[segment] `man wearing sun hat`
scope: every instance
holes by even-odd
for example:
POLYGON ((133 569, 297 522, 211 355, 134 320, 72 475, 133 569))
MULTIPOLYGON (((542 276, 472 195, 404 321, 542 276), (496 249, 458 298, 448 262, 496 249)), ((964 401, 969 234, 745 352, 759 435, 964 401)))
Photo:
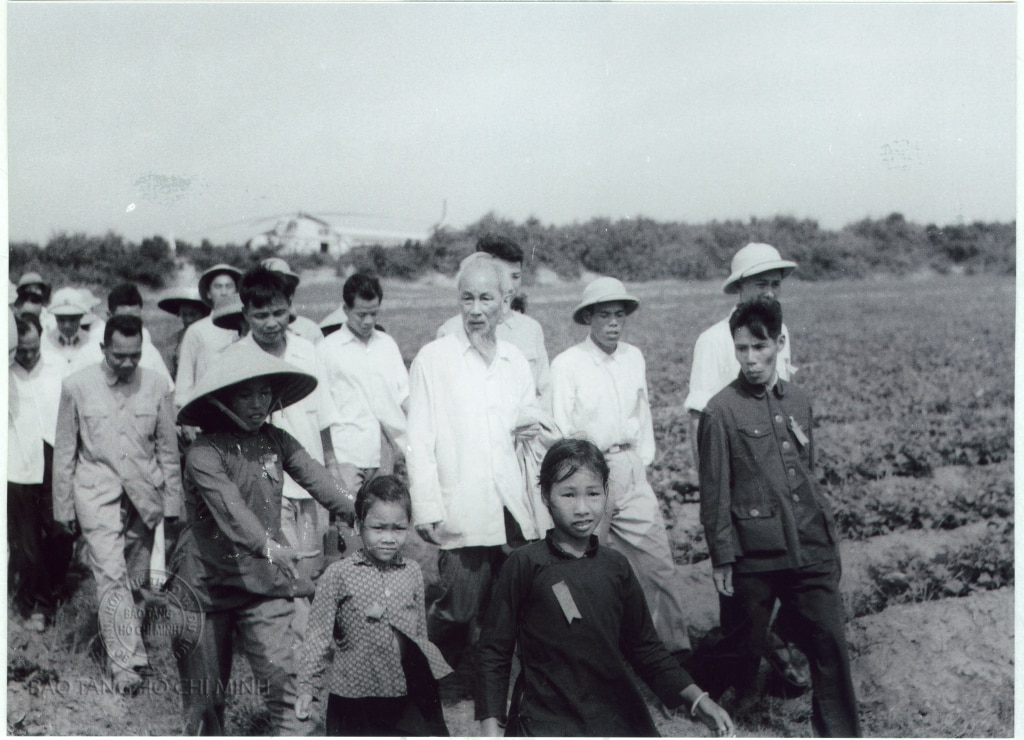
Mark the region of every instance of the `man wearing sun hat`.
POLYGON ((89 332, 82 328, 82 319, 90 311, 83 303, 82 296, 76 288, 65 287, 55 291, 48 311, 54 318, 54 327, 48 330, 44 327, 41 351, 63 367, 63 371, 66 376, 73 368, 78 355, 85 349, 89 342, 89 332))
POLYGON ((644 358, 639 349, 620 340, 628 317, 639 308, 639 300, 628 292, 618 279, 598 276, 585 287, 581 301, 573 313, 573 322, 590 327, 588 337, 562 353, 551 363, 554 419, 564 435, 586 437, 603 451, 610 470, 608 485, 608 513, 597 534, 602 541, 627 556, 641 583, 658 635, 670 651, 680 657, 690 649, 681 597, 676 581, 674 561, 658 499, 647 480, 645 467, 653 462, 656 450, 644 358))
MULTIPOLYGON (((238 338, 236 333, 215 326, 210 317, 206 316, 189 326, 182 339, 175 382, 176 386, 175 401, 179 407, 191 391, 198 379, 197 369, 204 355, 216 353, 238 338)), ((238 282, 242 274, 240 270, 228 264, 217 264, 203 272, 198 281, 198 291, 201 299, 205 305, 212 309, 221 302, 237 293, 238 282)))
POLYGON ((161 353, 172 377, 177 375, 177 370, 181 345, 185 332, 192 324, 210 314, 211 308, 203 302, 196 287, 185 287, 173 290, 159 300, 157 304, 160 309, 179 318, 182 323, 182 328, 173 334, 161 349, 161 353))
MULTIPOLYGON (((698 467, 697 428, 701 413, 709 400, 738 377, 740 369, 727 316, 700 334, 694 348, 688 394, 684 402, 689 414, 688 428, 695 471, 698 467)), ((797 268, 797 263, 784 259, 774 246, 752 241, 737 251, 731 262, 731 270, 721 289, 726 295, 735 295, 737 305, 759 298, 778 299, 785 279, 797 268)), ((804 689, 809 683, 808 671, 797 650, 773 635, 773 651, 769 658, 771 666, 791 689, 804 689)), ((716 698, 733 681, 702 655, 696 655, 688 668, 699 673, 716 698), (715 676, 704 676, 703 667, 715 672, 715 676)), ((788 381, 798 369, 791 362, 791 343, 787 327, 783 323, 776 369, 779 378, 788 381)), ((720 622, 724 631, 731 631, 736 621, 745 618, 732 599, 720 597, 720 622)))
POLYGON ((186 734, 222 735, 234 640, 248 659, 268 709, 274 735, 309 735, 314 723, 295 718, 298 633, 294 629, 295 601, 312 596, 314 585, 297 564, 315 554, 287 544, 281 529, 282 490, 286 472, 336 516, 351 518, 354 499, 292 436, 266 421, 268 416, 305 399, 318 385, 315 377, 251 344, 238 342, 223 350, 186 399, 177 419, 181 425, 202 426, 203 432, 187 452, 184 501, 187 522, 172 560, 171 571, 195 590, 204 617, 195 649, 176 649, 183 686, 202 688, 182 693, 186 734))
POLYGON ((51 287, 38 272, 27 272, 20 277, 15 290, 17 298, 13 304, 18 315, 24 312, 33 313, 39 316, 49 301, 51 293, 51 287))

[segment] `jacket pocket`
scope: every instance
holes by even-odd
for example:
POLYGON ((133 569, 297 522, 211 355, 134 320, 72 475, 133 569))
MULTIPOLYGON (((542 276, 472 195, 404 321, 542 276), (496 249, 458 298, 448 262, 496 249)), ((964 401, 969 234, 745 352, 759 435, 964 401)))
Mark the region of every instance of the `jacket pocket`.
POLYGON ((738 540, 744 557, 774 557, 786 553, 787 548, 781 518, 778 512, 773 508, 766 505, 762 507, 752 506, 733 507, 732 514, 738 540))

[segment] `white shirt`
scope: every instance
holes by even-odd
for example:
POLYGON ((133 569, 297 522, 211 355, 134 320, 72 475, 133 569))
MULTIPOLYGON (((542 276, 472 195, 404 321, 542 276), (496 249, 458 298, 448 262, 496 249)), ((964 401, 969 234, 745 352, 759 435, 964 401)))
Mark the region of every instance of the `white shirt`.
POLYGON ((364 342, 353 334, 346 324, 317 344, 316 350, 325 373, 325 381, 339 414, 340 422, 331 427, 332 443, 337 461, 351 463, 360 468, 375 468, 380 466, 381 434, 382 428, 398 450, 404 451, 406 444, 406 417, 402 407, 409 395, 409 376, 395 339, 374 329, 368 341, 364 342))
MULTIPOLYGON (((315 375, 318 381, 316 389, 302 400, 270 414, 270 422, 293 436, 317 462, 324 464, 325 459, 320 432, 338 422, 338 416, 330 393, 326 391, 326 377, 313 343, 298 336, 287 334, 285 354, 280 358, 303 372, 315 375)), ((292 499, 312 499, 311 495, 285 472, 283 484, 283 496, 292 499)), ((248 343, 264 352, 250 334, 237 342, 248 343)))
POLYGON ((635 346, 620 341, 612 355, 606 353, 589 337, 558 355, 552 363, 553 413, 555 421, 566 437, 579 436, 588 438, 603 451, 615 445, 627 444, 632 446, 646 466, 653 462, 656 450, 643 354, 635 346))
POLYGON ((522 353, 510 343, 498 339, 496 354, 489 367, 463 331, 436 340, 424 346, 411 365, 407 457, 415 524, 443 523, 436 531, 443 549, 506 544, 503 506, 515 517, 527 539, 540 537, 529 513, 523 481, 514 450, 513 432, 522 413, 536 413, 536 396, 530 368, 522 353))
MULTIPOLYGON (((740 364, 736 358, 733 339, 729 326, 729 316, 705 330, 698 338, 694 348, 688 394, 684 403, 686 409, 701 412, 709 400, 737 378, 740 372, 740 364)), ((780 335, 786 339, 784 346, 778 353, 776 365, 778 376, 784 380, 789 380, 798 369, 791 364, 791 350, 787 326, 783 324, 780 335)))
MULTIPOLYGON (((549 361, 544 338, 543 328, 535 319, 517 311, 511 311, 506 314, 498 325, 496 331, 497 338, 509 342, 519 349, 528 361, 541 407, 546 410, 550 408, 551 400, 551 375, 549 361)), ((455 315, 448 320, 437 330, 437 338, 463 330, 463 319, 461 315, 455 315)))
POLYGON ((51 331, 44 331, 40 343, 40 351, 42 355, 49 357, 53 363, 61 366, 63 375, 67 376, 71 372, 79 354, 90 344, 90 333, 82 327, 71 340, 66 339, 56 328, 51 331))
POLYGON ((176 389, 175 396, 175 405, 180 409, 191 393, 201 373, 209 363, 208 355, 212 355, 231 344, 237 339, 237 333, 231 330, 221 329, 213 324, 211 316, 206 316, 190 325, 185 332, 180 346, 177 376, 175 380, 176 389))
POLYGON ((43 443, 54 444, 64 368, 62 361, 58 358, 41 354, 36 366, 30 372, 14 361, 9 366, 8 404, 9 410, 7 477, 8 482, 23 484, 42 484, 44 477, 44 458, 43 443))

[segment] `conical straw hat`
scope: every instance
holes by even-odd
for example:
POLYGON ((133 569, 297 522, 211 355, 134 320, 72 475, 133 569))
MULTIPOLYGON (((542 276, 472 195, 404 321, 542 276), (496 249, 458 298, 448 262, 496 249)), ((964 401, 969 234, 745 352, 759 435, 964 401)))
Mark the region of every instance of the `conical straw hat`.
POLYGON ((157 304, 160 309, 165 311, 174 315, 178 315, 182 306, 187 304, 192 306, 201 312, 204 316, 209 315, 211 309, 200 297, 198 289, 194 287, 183 287, 170 292, 160 299, 157 304))
POLYGON ((247 342, 233 344, 216 354, 209 369, 201 377, 185 401, 177 419, 179 425, 202 426, 211 419, 223 416, 210 401, 211 395, 242 382, 256 378, 268 378, 275 396, 271 408, 275 410, 294 404, 313 392, 317 385, 317 378, 247 342))

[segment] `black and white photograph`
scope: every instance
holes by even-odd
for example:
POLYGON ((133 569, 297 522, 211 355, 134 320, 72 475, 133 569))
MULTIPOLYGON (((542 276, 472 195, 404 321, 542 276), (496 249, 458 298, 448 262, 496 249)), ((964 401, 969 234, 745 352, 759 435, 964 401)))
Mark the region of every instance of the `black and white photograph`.
POLYGON ((30 2, 6 4, 8 323, 6 734, 56 736, 1006 737, 1016 735, 1014 470, 1018 60, 1016 2, 30 2))

